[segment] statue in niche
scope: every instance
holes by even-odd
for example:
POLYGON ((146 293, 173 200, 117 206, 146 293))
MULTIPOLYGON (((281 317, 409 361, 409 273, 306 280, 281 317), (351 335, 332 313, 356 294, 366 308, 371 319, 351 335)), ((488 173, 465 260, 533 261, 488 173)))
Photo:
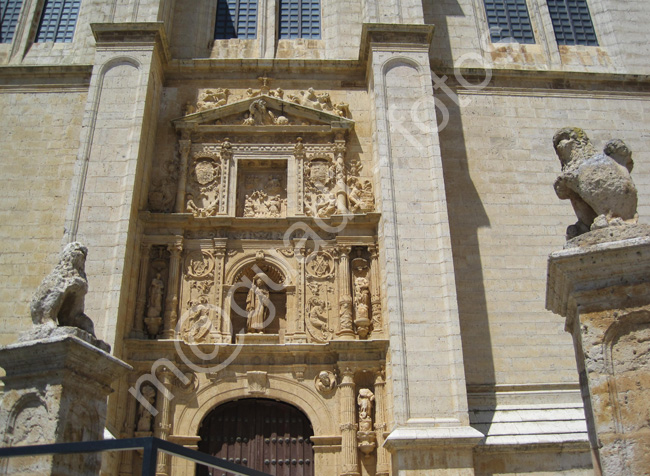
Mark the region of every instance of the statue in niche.
MULTIPOLYGON (((359 392, 357 400, 358 408, 359 422, 372 422, 372 410, 375 397, 372 391, 366 388, 361 388, 359 392)), ((368 429, 372 427, 370 425, 368 429)))
POLYGON ((358 446, 362 453, 367 456, 373 451, 376 446, 376 438, 375 434, 372 430, 372 410, 375 397, 372 391, 366 388, 359 389, 359 391, 357 399, 359 423, 359 431, 357 432, 358 446))
MULTIPOLYGON (((153 416, 141 403, 138 406, 138 418, 136 426, 136 432, 152 432, 153 416)), ((142 395, 151 407, 155 407, 156 390, 151 385, 144 385, 141 391, 142 395)))
POLYGON ((164 285, 161 279, 161 273, 157 272, 155 277, 153 278, 149 287, 149 295, 148 304, 147 317, 160 317, 162 309, 162 301, 164 289, 164 285))
POLYGON ((268 279, 265 274, 259 273, 255 275, 248 292, 246 301, 247 321, 247 331, 250 333, 262 333, 270 312, 270 293, 268 287, 263 279, 268 279))
POLYGON ((633 167, 632 154, 624 142, 618 139, 612 140, 607 143, 602 154, 598 154, 584 131, 579 128, 564 128, 557 131, 553 138, 554 147, 562 166, 562 172, 555 181, 554 186, 557 196, 561 199, 569 199, 579 221, 567 228, 567 240, 589 231, 615 225, 634 224, 638 221, 637 206, 637 191, 630 175, 633 167))
POLYGON ((212 325, 209 314, 208 300, 206 296, 200 296, 198 305, 192 307, 189 311, 188 316, 184 321, 180 330, 181 337, 188 343, 200 343, 209 342, 209 335, 212 325))
POLYGON ((331 371, 322 371, 314 378, 314 383, 315 387, 319 393, 326 395, 331 393, 335 390, 336 386, 336 379, 334 375, 331 371))
POLYGON ((362 258, 356 258, 352 260, 353 276, 354 299, 355 317, 354 323, 357 329, 358 335, 362 338, 366 338, 370 330, 370 295, 368 275, 368 262, 362 258))

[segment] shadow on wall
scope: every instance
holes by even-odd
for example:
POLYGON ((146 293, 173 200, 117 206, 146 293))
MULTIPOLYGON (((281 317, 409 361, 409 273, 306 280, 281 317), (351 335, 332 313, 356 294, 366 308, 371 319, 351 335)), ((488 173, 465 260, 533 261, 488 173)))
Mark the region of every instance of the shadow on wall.
MULTIPOLYGON (((442 124, 439 110, 438 122, 441 127, 439 134, 453 254, 464 362, 469 397, 480 392, 480 403, 483 419, 494 412, 496 405, 494 386, 496 382, 485 292, 483 270, 478 239, 478 228, 492 226, 469 174, 461 114, 457 97, 449 97, 440 88, 433 93, 446 107, 448 114, 448 124, 442 124)), ((443 71, 453 67, 453 58, 449 38, 448 17, 465 15, 460 5, 456 1, 440 2, 433 0, 425 0, 423 4, 425 23, 435 25, 435 29, 430 57, 432 70, 440 77, 445 76, 443 71)), ((470 421, 472 407, 470 397, 470 421)))

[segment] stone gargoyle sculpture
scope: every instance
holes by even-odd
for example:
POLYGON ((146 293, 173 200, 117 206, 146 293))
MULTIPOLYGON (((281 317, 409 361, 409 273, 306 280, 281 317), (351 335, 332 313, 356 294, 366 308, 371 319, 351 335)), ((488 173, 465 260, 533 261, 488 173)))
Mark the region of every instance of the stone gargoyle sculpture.
POLYGON ((86 247, 80 243, 74 242, 68 244, 62 251, 59 262, 52 271, 42 282, 34 295, 30 304, 31 315, 34 326, 47 326, 53 328, 58 326, 75 327, 87 332, 94 338, 94 326, 92 320, 84 314, 84 304, 85 296, 88 290, 88 283, 85 272, 85 263, 88 251, 86 247))
POLYGON ((630 175, 633 167, 632 152, 621 139, 615 139, 606 143, 603 153, 597 153, 591 142, 583 130, 579 128, 564 128, 557 131, 553 138, 553 145, 562 165, 562 172, 555 181, 554 186, 557 196, 561 199, 569 199, 579 220, 567 228, 567 240, 590 231, 614 225, 634 224, 638 221, 637 206, 637 191, 630 175))

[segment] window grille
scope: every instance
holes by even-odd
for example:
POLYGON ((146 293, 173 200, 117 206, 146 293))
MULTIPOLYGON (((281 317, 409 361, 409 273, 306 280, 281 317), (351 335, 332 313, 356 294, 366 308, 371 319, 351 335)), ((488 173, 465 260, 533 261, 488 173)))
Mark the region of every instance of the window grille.
POLYGON ((320 0, 280 0, 280 16, 279 39, 294 39, 299 38, 316 39, 320 39, 321 21, 320 0))
POLYGON ((535 43, 534 35, 526 3, 526 0, 484 0, 487 18, 490 31, 490 38, 493 43, 502 42, 513 42, 529 44, 535 43))
POLYGON ((80 6, 81 0, 46 0, 36 38, 36 42, 46 42, 50 41, 57 42, 72 42, 80 6))
POLYGON ((586 0, 547 0, 549 10, 555 34, 556 40, 559 45, 577 45, 598 46, 598 43, 591 17, 586 0))
POLYGON ((229 39, 233 38, 246 39, 253 39, 257 37, 257 17, 258 5, 257 0, 218 0, 217 7, 217 12, 214 39, 229 39))
POLYGON ((16 26, 18 22, 20 11, 22 4, 22 0, 0 0, 0 43, 10 43, 12 42, 16 26))

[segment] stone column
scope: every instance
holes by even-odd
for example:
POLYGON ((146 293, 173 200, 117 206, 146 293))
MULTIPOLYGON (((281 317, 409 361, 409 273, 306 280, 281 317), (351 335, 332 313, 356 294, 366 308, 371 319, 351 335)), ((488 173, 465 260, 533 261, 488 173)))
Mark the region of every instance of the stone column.
POLYGON ((342 471, 341 476, 359 476, 357 441, 356 406, 354 372, 348 367, 343 372, 342 379, 339 387, 341 411, 341 422, 342 440, 341 453, 342 471))
POLYGON ((294 150, 294 156, 296 167, 296 193, 297 197, 295 215, 300 216, 305 214, 304 209, 304 163, 305 157, 304 146, 302 143, 302 138, 298 138, 294 150))
MULTIPOLYGON (((89 334, 75 328, 60 327, 53 330, 49 337, 15 344, 0 348, 0 365, 6 372, 3 392, 0 396, 0 441, 4 446, 46 444, 99 440, 103 439, 107 410, 107 397, 112 391, 111 384, 133 368, 103 350, 89 343, 89 334)), ((9 458, 0 462, 0 473, 5 474, 21 474, 98 476, 102 457, 98 453, 86 454, 9 458)))
POLYGON ((294 307, 295 314, 295 325, 292 330, 294 333, 290 340, 293 342, 306 342, 307 340, 305 325, 305 262, 306 258, 305 253, 305 248, 300 246, 295 246, 294 253, 298 268, 298 272, 296 276, 294 307))
POLYGON ((341 246, 337 247, 339 263, 338 281, 339 295, 339 330, 337 334, 341 340, 355 340, 355 335, 352 322, 352 303, 349 258, 349 254, 352 249, 348 246, 341 246))
POLYGON ((375 399, 375 422, 374 427, 377 440, 377 460, 376 476, 388 476, 390 473, 390 461, 388 451, 383 447, 384 441, 384 433, 386 430, 386 405, 385 380, 383 370, 378 370, 375 375, 374 389, 375 399))
POLYGON ((392 454, 393 465, 407 466, 416 474, 428 474, 430 460, 451 457, 446 449, 453 447, 454 467, 446 475, 473 475, 473 448, 484 436, 470 426, 449 222, 429 56, 432 34, 431 25, 417 24, 382 25, 363 24, 362 58, 367 58, 372 130, 376 211, 383 215, 378 227, 378 239, 382 303, 387 321, 383 324, 390 343, 388 359, 391 379, 391 409, 395 425, 385 444, 392 454), (425 451, 431 458, 420 458, 425 451), (414 200, 421 205, 413 208, 414 200))
MULTIPOLYGON (((158 411, 157 420, 155 431, 155 436, 160 439, 167 440, 172 431, 171 417, 172 410, 170 400, 166 398, 163 392, 157 392, 156 410, 158 411)), ((156 472, 156 476, 169 476, 171 456, 162 452, 158 457, 158 462, 156 472)), ((161 382, 165 388, 170 389, 173 387, 172 372, 166 368, 162 368, 159 372, 161 377, 161 382)))
POLYGON ((147 282, 149 267, 150 252, 151 246, 149 243, 142 243, 141 245, 139 278, 135 311, 133 318, 133 337, 139 338, 143 338, 145 335, 143 328, 147 298, 147 282))
POLYGON ((637 476, 646 475, 650 466, 650 439, 648 435, 648 416, 650 412, 650 375, 647 362, 650 355, 650 245, 650 227, 646 227, 638 237, 612 242, 590 242, 585 237, 600 234, 609 240, 616 240, 616 233, 628 227, 612 227, 579 236, 588 244, 552 253, 549 258, 546 303, 548 309, 566 318, 565 330, 572 334, 595 472, 604 476, 624 475, 637 476))
MULTIPOLYGON (((222 333, 223 324, 223 320, 227 318, 224 311, 223 304, 223 284, 224 266, 226 251, 226 245, 227 239, 214 239, 214 254, 215 260, 214 275, 215 297, 215 306, 216 310, 213 320, 213 327, 211 331, 212 336, 215 342, 224 342, 224 337, 222 333)), ((228 337, 226 342, 231 342, 228 337)))
POLYGON ((171 254, 169 270, 168 287, 167 296, 165 306, 164 326, 163 337, 167 339, 175 338, 175 328, 177 323, 178 315, 179 289, 180 278, 181 256, 183 248, 183 244, 182 237, 178 237, 176 242, 168 246, 168 248, 171 254))
POLYGON ((183 139, 179 140, 180 160, 180 165, 177 191, 175 207, 175 213, 184 213, 186 210, 186 205, 185 200, 189 157, 191 149, 191 140, 187 140, 188 133, 183 130, 183 139))
POLYGON ((336 181, 337 213, 339 214, 348 214, 347 191, 345 161, 345 156, 346 148, 345 141, 337 139, 335 142, 335 152, 336 174, 336 181))
POLYGON ((371 302, 372 326, 372 337, 377 338, 383 338, 383 326, 381 300, 380 287, 380 273, 378 260, 379 254, 377 245, 373 245, 368 248, 371 256, 370 269, 370 280, 371 302))

